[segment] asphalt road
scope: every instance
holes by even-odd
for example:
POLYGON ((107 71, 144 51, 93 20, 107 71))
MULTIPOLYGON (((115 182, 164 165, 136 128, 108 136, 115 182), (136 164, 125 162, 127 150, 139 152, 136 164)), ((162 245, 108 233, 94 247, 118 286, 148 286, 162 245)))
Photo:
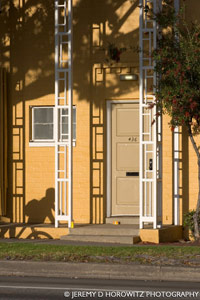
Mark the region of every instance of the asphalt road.
POLYGON ((4 300, 11 299, 19 300, 20 299, 39 299, 37 300, 46 299, 90 299, 144 299, 200 299, 200 284, 191 282, 179 282, 145 281, 115 280, 89 279, 78 279, 56 278, 32 277, 4 276, 0 276, 0 299, 4 300))

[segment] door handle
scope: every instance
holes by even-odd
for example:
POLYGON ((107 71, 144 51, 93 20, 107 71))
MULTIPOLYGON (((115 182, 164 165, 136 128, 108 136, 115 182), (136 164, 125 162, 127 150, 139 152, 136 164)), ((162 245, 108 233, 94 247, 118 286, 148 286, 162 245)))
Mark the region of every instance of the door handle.
POLYGON ((149 170, 152 171, 153 169, 153 159, 149 159, 149 170))

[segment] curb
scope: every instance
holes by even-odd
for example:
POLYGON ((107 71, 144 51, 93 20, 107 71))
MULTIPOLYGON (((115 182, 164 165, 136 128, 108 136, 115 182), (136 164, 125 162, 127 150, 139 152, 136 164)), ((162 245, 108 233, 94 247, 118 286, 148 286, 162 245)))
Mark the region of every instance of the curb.
POLYGON ((150 266, 138 265, 134 264, 130 265, 120 264, 112 264, 78 263, 56 262, 44 262, 22 261, 0 261, 0 276, 24 276, 51 277, 74 278, 82 278, 105 279, 139 280, 180 281, 200 282, 200 269, 192 267, 150 266))

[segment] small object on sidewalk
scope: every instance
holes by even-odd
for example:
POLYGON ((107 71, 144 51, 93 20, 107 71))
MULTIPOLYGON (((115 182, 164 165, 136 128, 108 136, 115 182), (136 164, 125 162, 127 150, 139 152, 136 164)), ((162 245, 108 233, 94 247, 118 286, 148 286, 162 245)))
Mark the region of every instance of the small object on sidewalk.
POLYGON ((121 223, 118 221, 113 221, 113 225, 119 225, 121 223))

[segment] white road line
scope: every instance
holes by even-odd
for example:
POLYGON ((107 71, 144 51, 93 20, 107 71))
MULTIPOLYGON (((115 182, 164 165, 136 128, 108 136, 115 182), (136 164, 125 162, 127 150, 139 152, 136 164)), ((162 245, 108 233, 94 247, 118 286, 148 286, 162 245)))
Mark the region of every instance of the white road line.
MULTIPOLYGON (((57 290, 74 291, 107 291, 123 292, 126 291, 127 293, 127 290, 119 290, 111 288, 103 289, 92 289, 88 287, 89 288, 84 288, 76 287, 78 288, 64 287, 51 287, 29 286, 16 286, 4 285, 0 285, 0 288, 4 288, 21 289, 33 289, 50 290, 57 290)), ((130 290, 132 291, 128 290, 128 291, 133 292, 140 292, 142 291, 130 290)))
POLYGON ((4 288, 19 289, 34 289, 49 290, 66 290, 66 288, 54 287, 46 287, 30 286, 14 286, 4 285, 0 285, 0 288, 4 288))

